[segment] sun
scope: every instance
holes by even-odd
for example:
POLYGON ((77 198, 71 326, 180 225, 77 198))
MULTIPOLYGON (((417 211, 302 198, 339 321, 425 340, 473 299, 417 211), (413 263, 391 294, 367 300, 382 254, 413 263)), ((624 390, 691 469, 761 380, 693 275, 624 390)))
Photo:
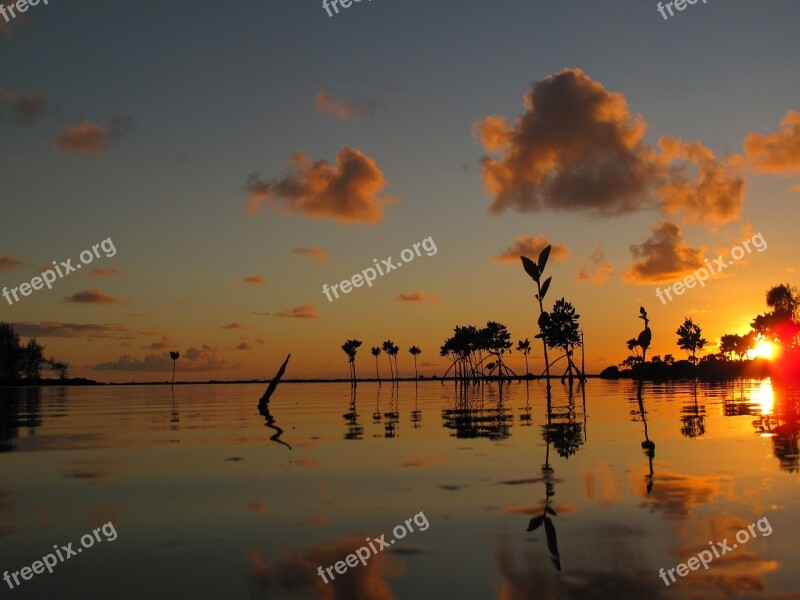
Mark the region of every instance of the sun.
POLYGON ((770 342, 766 340, 760 340, 756 345, 751 352, 753 358, 762 358, 768 360, 774 358, 775 354, 775 346, 770 342))

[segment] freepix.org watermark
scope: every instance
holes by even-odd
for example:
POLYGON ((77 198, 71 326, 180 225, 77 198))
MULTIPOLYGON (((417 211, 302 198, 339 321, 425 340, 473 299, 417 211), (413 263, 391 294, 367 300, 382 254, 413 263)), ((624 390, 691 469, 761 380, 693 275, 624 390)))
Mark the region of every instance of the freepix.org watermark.
POLYGON ((105 537, 105 541, 113 541, 117 539, 117 533, 111 521, 82 536, 80 540, 81 547, 73 549, 73 542, 69 543, 65 546, 54 545, 55 554, 51 553, 44 555, 41 560, 34 561, 30 567, 26 566, 18 571, 10 572, 4 571, 3 578, 12 590, 20 585, 19 577, 26 581, 32 579, 33 575, 43 573, 46 568, 51 575, 55 566, 82 552, 84 548, 91 548, 97 540, 98 544, 103 541, 100 535, 101 531, 105 537))
POLYGON ((52 289, 52 284, 57 280, 56 273, 60 279, 79 269, 85 264, 89 264, 96 258, 100 258, 99 248, 105 253, 105 257, 110 258, 116 254, 116 249, 110 237, 99 243, 91 246, 91 250, 87 249, 80 253, 79 257, 81 264, 72 265, 72 259, 68 259, 59 263, 52 261, 55 270, 51 269, 44 270, 40 276, 33 277, 30 283, 26 282, 12 288, 3 287, 2 294, 10 305, 20 300, 18 293, 27 297, 35 290, 40 290, 46 285, 48 289, 52 289))
MULTIPOLYGON (((331 6, 337 15, 339 13, 339 9, 337 3, 343 8, 349 8, 353 2, 359 3, 362 0, 322 0, 322 6, 327 12, 329 17, 332 17, 331 6)), ((373 0, 369 0, 370 2, 373 0)))
MULTIPOLYGON (((28 8, 39 4, 40 0, 16 0, 18 1, 7 4, 0 4, 0 15, 2 15, 7 23, 12 19, 17 17, 17 13, 22 13, 27 12, 28 8)), ((48 5, 48 0, 41 0, 43 4, 48 5)))
POLYGON ((672 291, 679 297, 688 289, 694 288, 699 283, 703 288, 710 275, 716 275, 747 255, 752 253, 751 243, 761 253, 769 247, 761 233, 757 233, 751 238, 732 248, 730 252, 731 259, 726 262, 724 256, 719 256, 712 262, 706 259, 706 267, 702 267, 686 277, 682 281, 678 281, 663 290, 659 287, 655 290, 656 295, 663 304, 667 304, 664 295, 672 302, 672 291))
POLYGON ((327 567, 323 570, 322 566, 318 566, 318 574, 325 584, 329 583, 326 572, 331 581, 336 578, 331 571, 335 570, 337 574, 342 575, 346 572, 348 567, 356 567, 360 561, 365 567, 368 559, 394 544, 407 535, 406 527, 409 533, 413 533, 412 521, 416 524, 420 531, 426 531, 430 525, 422 510, 411 518, 405 520, 405 526, 401 524, 395 526, 392 533, 396 539, 385 541, 385 533, 376 539, 365 538, 368 545, 359 547, 354 554, 348 554, 344 561, 338 561, 333 565, 327 567), (378 548, 374 547, 377 542, 378 548))
POLYGON ((737 549, 739 544, 743 544, 756 537, 756 525, 764 538, 772 534, 772 528, 766 516, 749 525, 747 529, 743 529, 737 532, 735 536, 738 543, 728 544, 728 538, 724 538, 722 542, 708 542, 711 550, 703 550, 691 558, 685 563, 679 563, 676 567, 668 569, 659 569, 659 575, 667 586, 671 585, 666 576, 668 575, 673 583, 677 582, 673 573, 677 573, 681 577, 685 577, 690 570, 697 570, 701 565, 707 570, 711 561, 737 549))
MULTIPOLYGON (((673 5, 677 11, 681 11, 686 10, 687 6, 696 4, 699 0, 674 0, 666 3, 658 2, 657 6, 657 10, 662 16, 664 20, 675 15, 672 9, 673 5), (669 17, 668 17, 665 11, 669 12, 669 17)), ((702 0, 702 4, 706 4, 708 0, 702 0)))
POLYGON ((370 288, 378 276, 382 276, 391 271, 400 268, 405 263, 413 261, 415 257, 421 256, 420 247, 425 251, 427 256, 433 256, 438 252, 437 247, 431 236, 412 245, 413 249, 407 248, 400 253, 401 262, 394 264, 391 256, 379 263, 377 259, 373 259, 375 266, 366 268, 359 274, 353 275, 350 279, 346 279, 339 283, 333 285, 329 288, 327 284, 323 284, 323 291, 329 302, 333 301, 331 291, 337 300, 339 296, 338 290, 345 294, 349 293, 355 287, 362 287, 365 281, 370 288))

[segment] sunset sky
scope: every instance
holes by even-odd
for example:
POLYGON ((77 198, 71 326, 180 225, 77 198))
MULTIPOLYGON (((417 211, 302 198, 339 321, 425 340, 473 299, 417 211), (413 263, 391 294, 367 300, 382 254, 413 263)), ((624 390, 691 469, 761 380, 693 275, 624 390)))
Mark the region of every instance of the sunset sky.
MULTIPOLYGON (((70 376, 117 382, 163 380, 172 376, 168 350, 179 350, 178 380, 270 378, 288 352, 293 354, 286 377, 347 377, 346 355, 338 348, 348 337, 363 340, 356 364, 360 376, 375 376, 369 348, 391 337, 400 347, 401 375, 414 374, 408 346, 421 346, 420 372, 428 376, 445 372, 438 350, 455 325, 501 321, 516 340, 536 335, 533 286, 516 257, 552 242, 550 305, 564 295, 581 314, 590 374, 626 357, 625 341, 640 331, 639 305, 648 308, 653 332, 652 354, 683 356, 673 334, 685 315, 699 322, 713 352, 722 333, 746 333, 753 316, 766 310, 764 292, 777 283, 799 284, 797 219, 800 200, 800 81, 798 74, 800 3, 789 1, 696 3, 665 22, 652 2, 438 2, 377 0, 360 2, 330 18, 318 2, 90 2, 39 4, 0 28, 0 287, 14 288, 40 274, 40 269, 112 238, 117 254, 100 259, 11 305, 0 296, 0 318, 46 345, 46 353, 71 363, 70 376), (654 293, 759 232, 768 245, 664 306, 654 293), (430 236, 438 249, 330 303, 322 293, 322 284, 333 285, 430 236)), ((539 370, 541 347, 534 344, 532 371, 539 370)), ((524 371, 522 357, 514 352, 511 367, 524 371)))

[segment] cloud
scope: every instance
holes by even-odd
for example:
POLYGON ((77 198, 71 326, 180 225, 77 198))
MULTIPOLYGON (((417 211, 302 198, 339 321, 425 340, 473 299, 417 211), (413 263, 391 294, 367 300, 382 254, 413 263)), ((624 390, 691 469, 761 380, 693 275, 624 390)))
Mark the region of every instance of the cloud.
POLYGON ((277 316, 285 318, 300 318, 307 319, 318 318, 316 311, 316 307, 313 305, 300 305, 288 311, 277 313, 277 316))
POLYGON ((694 224, 703 224, 709 221, 713 223, 725 223, 738 219, 742 212, 745 187, 745 183, 733 165, 736 160, 728 158, 719 161, 712 151, 697 141, 689 143, 667 137, 659 139, 659 146, 662 151, 658 158, 661 162, 670 165, 664 180, 659 184, 658 193, 661 199, 661 210, 669 216, 680 215, 685 223, 694 224))
MULTIPOLYGON (((217 349, 204 344, 199 348, 193 346, 182 352, 179 361, 179 370, 186 372, 200 372, 239 368, 240 363, 232 364, 225 359, 221 358, 217 349)), ((127 355, 120 356, 116 361, 102 363, 92 366, 94 370, 103 371, 149 372, 172 371, 172 361, 168 352, 159 354, 150 354, 140 359, 127 355)))
POLYGON ((64 298, 64 302, 83 304, 120 304, 124 302, 113 297, 100 290, 95 288, 96 289, 87 290, 79 292, 64 298))
POLYGON ((46 108, 46 101, 43 93, 37 89, 31 89, 25 94, 17 94, 8 90, 0 89, 0 100, 4 101, 8 110, 12 113, 14 122, 18 125, 31 125, 44 115, 46 108))
POLYGON ((246 506, 248 511, 257 513, 262 514, 267 512, 268 508, 268 503, 263 500, 253 501, 247 502, 246 506))
POLYGON ((84 337, 88 339, 120 339, 130 332, 129 326, 118 324, 86 324, 66 323, 55 321, 44 321, 39 323, 24 322, 14 323, 14 327, 21 337, 54 338, 79 338, 84 337))
POLYGON ((786 176, 800 174, 800 112, 789 110, 781 121, 781 130, 771 134, 765 135, 752 132, 747 135, 744 141, 744 152, 749 164, 758 172, 786 176))
POLYGON ((518 264, 520 256, 527 256, 537 261, 540 252, 548 245, 552 246, 550 258, 557 262, 564 261, 571 252, 564 244, 552 244, 545 236, 541 235, 535 238, 528 236, 515 236, 514 243, 499 254, 492 257, 496 262, 513 263, 518 264))
POLYGON ((421 303, 425 302, 430 303, 438 303, 442 299, 438 296, 432 295, 425 296, 427 295, 422 291, 414 291, 409 293, 399 293, 395 298, 396 301, 415 303, 421 303))
POLYGON ((581 267, 575 279, 580 282, 589 282, 593 285, 598 286, 603 286, 607 280, 613 277, 614 267, 612 263, 605 261, 602 245, 597 244, 587 262, 581 267))
POLYGON ((247 326, 241 323, 237 322, 233 322, 229 324, 221 327, 224 329, 247 329, 247 326))
POLYGON ((289 595, 318 600, 332 600, 340 598, 351 600, 394 600, 395 596, 385 581, 385 577, 397 577, 403 574, 404 570, 399 562, 386 551, 371 556, 365 565, 359 564, 342 575, 332 570, 333 579, 326 574, 327 584, 319 577, 317 570, 319 566, 333 565, 366 544, 364 537, 356 539, 346 539, 330 543, 320 543, 300 549, 284 550, 276 560, 267 562, 257 550, 245 550, 245 556, 250 566, 253 597, 263 598, 289 595))
POLYGON ((97 156, 102 155, 112 143, 116 142, 135 128, 134 121, 129 117, 113 117, 106 127, 85 120, 65 127, 57 139, 55 146, 58 151, 65 153, 72 153, 83 152, 90 155, 97 156))
POLYGON ((526 111, 511 128, 503 117, 490 116, 476 124, 476 132, 487 151, 501 154, 500 160, 484 156, 482 163, 484 185, 494 198, 489 211, 495 215, 511 207, 520 212, 534 212, 547 208, 563 211, 583 210, 601 216, 617 215, 636 211, 650 197, 649 186, 655 172, 653 153, 642 141, 647 127, 643 119, 630 115, 624 95, 606 91, 602 85, 593 81, 579 69, 567 69, 533 84, 530 92, 524 95, 526 111))
POLYGON ((8 255, 0 256, 0 271, 5 272, 10 272, 15 268, 20 266, 28 264, 18 260, 17 260, 8 255))
POLYGON ((90 273, 95 276, 102 277, 106 277, 115 276, 121 274, 123 271, 120 269, 112 267, 106 268, 99 268, 91 269, 90 273))
POLYGON ((244 278, 244 282, 248 284, 259 285, 263 285, 267 280, 261 275, 256 275, 254 276, 249 276, 244 278))
POLYGON ((340 119, 347 119, 355 117, 369 117, 373 116, 376 103, 373 101, 368 101, 361 103, 351 99, 337 100, 333 99, 325 90, 320 90, 316 93, 315 100, 316 107, 323 113, 331 114, 340 119))
POLYGON ((175 342, 171 341, 165 335, 161 340, 142 347, 146 349, 159 350, 173 348, 176 346, 175 342))
POLYGON ((610 92, 579 69, 566 69, 532 84, 524 99, 525 111, 511 127, 503 116, 488 116, 475 124, 474 131, 486 150, 497 157, 484 156, 482 160, 482 177, 485 188, 494 197, 488 211, 495 215, 511 209, 521 212, 535 212, 547 209, 558 211, 583 212, 599 217, 617 216, 657 207, 668 215, 681 215, 689 221, 710 224, 728 222, 740 217, 744 195, 744 182, 734 169, 735 157, 721 160, 699 142, 686 142, 666 137, 660 138, 658 151, 643 140, 647 127, 643 117, 630 114, 624 94, 610 92))
POLYGON ((679 521, 686 519, 698 506, 706 504, 713 504, 721 500, 723 496, 732 497, 732 491, 730 477, 716 475, 704 476, 688 475, 672 473, 662 473, 654 476, 654 484, 649 493, 646 488, 639 480, 631 479, 631 486, 641 498, 641 506, 646 506, 651 513, 661 513, 666 520, 679 521))
POLYGON ((346 146, 338 152, 335 166, 324 160, 311 162, 304 151, 292 155, 289 160, 289 172, 280 180, 262 181, 257 173, 250 174, 247 182, 250 198, 244 209, 245 213, 252 214, 259 210, 262 203, 270 201, 273 209, 283 213, 299 213, 314 219, 329 219, 348 225, 360 223, 375 224, 382 220, 385 205, 397 203, 396 199, 389 196, 378 197, 378 193, 387 185, 387 181, 373 160, 356 149, 346 146))
POLYGON ((250 343, 246 341, 242 341, 239 345, 234 348, 237 350, 251 350, 254 348, 250 343))
POLYGON ((652 225, 653 235, 640 245, 631 245, 630 250, 635 262, 624 271, 623 278, 627 283, 646 284, 673 281, 681 278, 704 265, 703 256, 705 248, 693 247, 682 239, 682 231, 679 225, 672 221, 661 221, 652 225))
POLYGON ((323 262, 327 260, 329 254, 324 250, 316 246, 306 248, 304 247, 293 247, 292 252, 299 255, 307 257, 319 262, 323 262))

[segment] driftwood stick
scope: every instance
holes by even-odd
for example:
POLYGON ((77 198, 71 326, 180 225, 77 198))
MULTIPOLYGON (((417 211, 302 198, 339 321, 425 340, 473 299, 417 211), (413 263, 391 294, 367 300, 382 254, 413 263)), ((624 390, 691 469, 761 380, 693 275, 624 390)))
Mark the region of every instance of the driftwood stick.
POLYGON ((264 394, 261 398, 258 406, 259 410, 263 410, 268 404, 271 396, 274 392, 284 373, 288 362, 291 355, 289 353, 275 376, 268 386, 264 394))

